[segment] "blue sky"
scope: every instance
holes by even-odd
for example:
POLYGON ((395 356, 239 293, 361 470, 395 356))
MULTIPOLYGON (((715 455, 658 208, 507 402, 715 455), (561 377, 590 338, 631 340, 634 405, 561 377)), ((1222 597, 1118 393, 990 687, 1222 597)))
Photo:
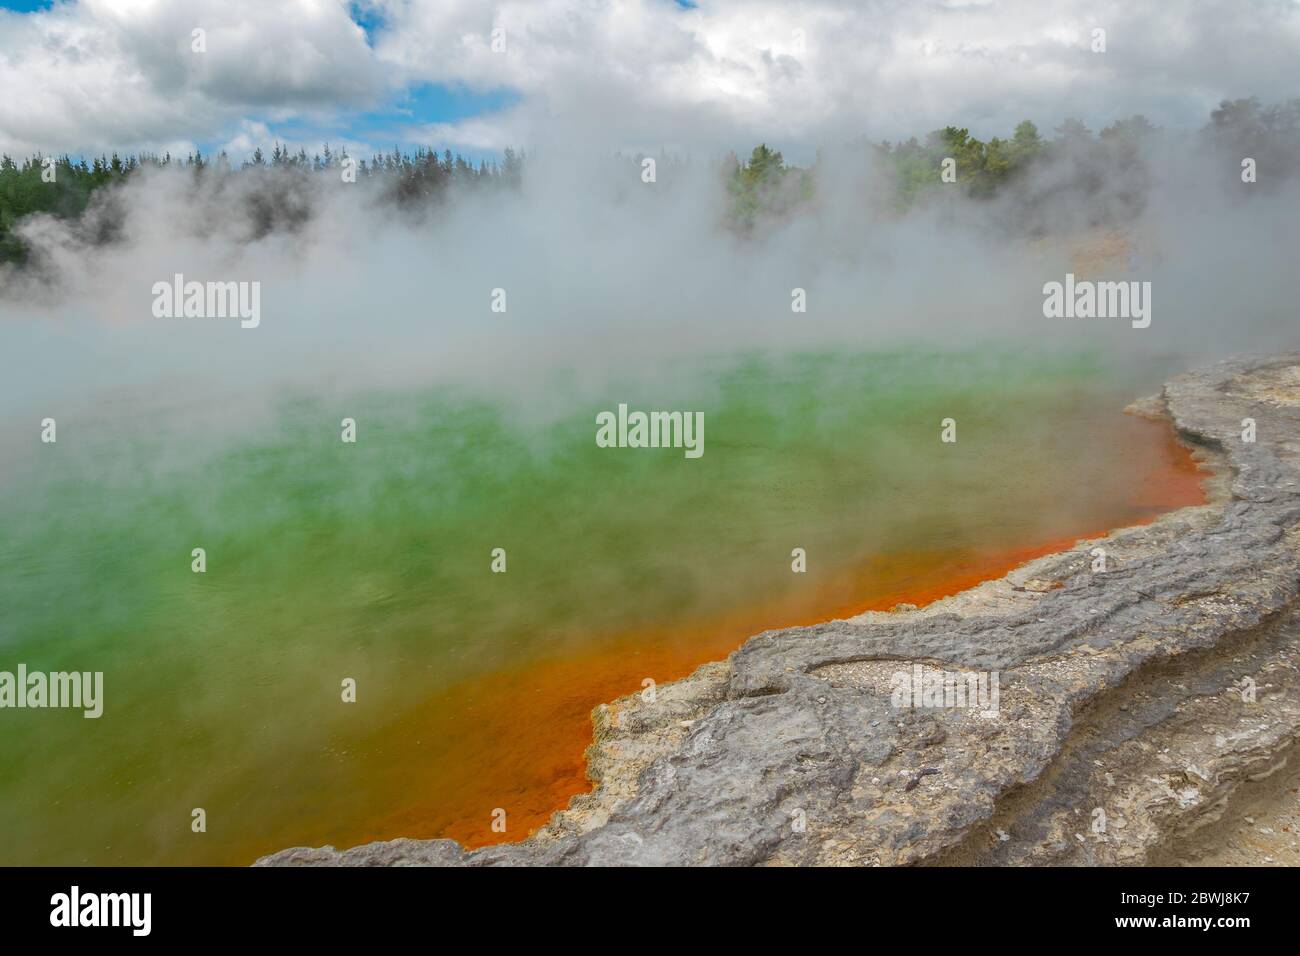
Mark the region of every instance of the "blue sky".
MULTIPOLYGON (((393 148, 410 149, 409 128, 439 123, 453 123, 468 118, 492 113, 517 103, 520 95, 507 89, 476 93, 461 85, 421 84, 400 92, 382 107, 368 111, 342 112, 326 123, 306 118, 289 119, 267 124, 276 136, 286 140, 337 144, 344 141, 360 141, 372 144, 375 149, 390 152, 393 148)), ((498 151, 457 148, 458 152, 473 160, 498 158, 498 151)), ((209 154, 216 151, 224 140, 211 139, 198 144, 202 151, 209 154)), ((442 148, 437 142, 425 144, 442 148)))
POLYGON ((351 2, 349 6, 352 19, 360 25, 366 33, 368 38, 372 37, 373 32, 383 24, 383 19, 375 9, 356 2, 351 2))

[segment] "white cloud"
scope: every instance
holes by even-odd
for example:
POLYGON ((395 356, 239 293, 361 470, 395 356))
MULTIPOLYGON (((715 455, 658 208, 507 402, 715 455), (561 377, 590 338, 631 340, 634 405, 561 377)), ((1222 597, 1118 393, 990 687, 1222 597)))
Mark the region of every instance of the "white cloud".
POLYGON ((440 144, 496 149, 508 142, 529 146, 557 135, 612 147, 724 146, 764 139, 808 147, 862 135, 895 138, 958 121, 983 136, 1007 132, 1023 117, 1049 125, 1076 114, 1094 127, 1139 111, 1163 125, 1197 126, 1220 97, 1256 94, 1267 100, 1293 96, 1300 85, 1300 4, 1212 1, 1192 5, 1089 0, 971 0, 705 0, 689 11, 665 0, 375 0, 367 6, 383 15, 370 47, 343 0, 78 0, 35 15, 0 15, 0 148, 9 151, 130 149, 180 141, 236 141, 243 124, 333 120, 378 103, 389 93, 422 82, 461 84, 474 91, 508 88, 521 92, 518 104, 498 114, 453 122, 418 116, 402 137, 438 135, 440 144), (207 29, 208 54, 190 53, 190 30, 207 29), (1107 30, 1107 52, 1093 54, 1088 44, 1094 27, 1107 30), (504 30, 504 51, 493 51, 493 29, 504 30))
POLYGON ((364 106, 377 101, 385 89, 385 75, 366 43, 364 35, 338 0, 288 0, 269 4, 260 0, 191 0, 165 3, 152 0, 83 0, 31 15, 0 14, 0 149, 21 155, 39 151, 79 152, 160 147, 221 137, 251 113, 262 109, 282 116, 329 115, 342 108, 364 106), (192 51, 192 30, 205 29, 206 53, 192 51))
POLYGON ((1142 110, 1164 125, 1195 126, 1205 122, 1209 107, 1225 96, 1287 97, 1300 87, 1300 5, 1213 2, 1191 5, 1071 0, 1013 0, 991 3, 807 0, 712 0, 686 12, 663 0, 518 0, 492 5, 452 0, 435 4, 390 0, 385 5, 394 28, 377 43, 377 54, 414 77, 486 87, 508 85, 524 90, 528 107, 513 116, 515 140, 527 141, 558 125, 611 139, 615 145, 749 141, 777 137, 812 143, 859 135, 897 137, 955 122, 971 124, 983 135, 1007 132, 1026 115, 1049 124, 1075 113, 1095 126, 1142 110), (506 29, 506 52, 493 54, 487 42, 493 26, 506 29), (1090 47, 1094 27, 1107 30, 1107 52, 1095 54, 1090 47))

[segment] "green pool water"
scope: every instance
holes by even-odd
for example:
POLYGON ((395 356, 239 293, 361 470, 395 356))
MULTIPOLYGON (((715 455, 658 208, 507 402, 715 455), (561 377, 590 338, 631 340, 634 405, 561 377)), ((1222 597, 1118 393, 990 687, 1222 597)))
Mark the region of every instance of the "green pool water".
MULTIPOLYGON (((277 846, 348 839, 398 811, 418 819, 471 776, 502 772, 513 742, 498 735, 470 748, 481 760, 420 773, 418 793, 401 785, 420 753, 384 734, 443 693, 499 671, 590 655, 630 634, 683 632, 757 601, 777 602, 893 555, 997 551, 1151 517, 1141 491, 1161 453, 1137 454, 1122 408, 1135 394, 1092 357, 910 351, 715 360, 660 386, 608 387, 545 416, 528 413, 528 400, 447 386, 320 395, 297 389, 274 393, 263 413, 210 426, 211 410, 144 411, 125 398, 60 418, 57 444, 32 443, 7 456, 0 482, 0 669, 103 671, 104 715, 89 721, 78 711, 0 710, 0 864, 243 863, 277 846), (594 416, 623 402, 641 409, 689 409, 706 414, 705 453, 693 461, 674 449, 598 449, 594 416), (808 574, 790 572, 795 546, 808 553, 808 574), (339 440, 343 417, 357 420, 357 443, 339 440), (940 421, 957 420, 957 443, 940 442, 940 421), (508 573, 491 573, 492 549, 506 549, 508 573), (341 701, 341 679, 357 681, 357 703, 341 701), (207 833, 192 832, 192 809, 206 810, 207 833), (206 573, 190 570, 195 547, 206 549, 206 573)), ((456 730, 472 742, 476 724, 466 719, 456 730)))

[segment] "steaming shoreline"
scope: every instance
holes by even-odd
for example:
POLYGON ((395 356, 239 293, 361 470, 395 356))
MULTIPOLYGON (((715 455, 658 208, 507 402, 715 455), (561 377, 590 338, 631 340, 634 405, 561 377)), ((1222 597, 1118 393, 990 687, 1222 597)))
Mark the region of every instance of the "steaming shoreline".
POLYGON ((1002 577, 917 611, 884 612, 757 635, 724 660, 659 689, 653 704, 635 694, 596 708, 587 768, 595 786, 525 841, 466 852, 451 840, 394 840, 345 850, 293 848, 260 859, 256 865, 908 864, 923 863, 1144 863, 1178 839, 1221 818, 1239 784, 1274 772, 1300 734, 1300 709, 1278 691, 1278 681, 1300 661, 1300 454, 1300 352, 1275 357, 1232 360, 1175 378, 1140 412, 1166 414, 1181 437, 1219 467, 1208 483, 1210 502, 1037 559, 1002 577), (992 723, 955 711, 892 711, 881 678, 915 664, 1000 671, 1003 707, 992 723), (1104 547, 1112 566, 1102 575, 1090 570, 1096 547, 1104 547), (1241 419, 1258 422, 1257 443, 1240 442, 1241 419), (1239 691, 1248 678, 1259 691, 1249 703, 1239 691))

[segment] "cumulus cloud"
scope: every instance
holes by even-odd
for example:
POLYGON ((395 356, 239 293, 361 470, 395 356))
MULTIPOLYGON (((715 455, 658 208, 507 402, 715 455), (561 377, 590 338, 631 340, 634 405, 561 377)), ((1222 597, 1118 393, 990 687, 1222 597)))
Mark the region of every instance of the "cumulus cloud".
POLYGON ((280 4, 255 0, 187 0, 181 4, 151 0, 77 0, 35 14, 0 13, 0 151, 16 154, 179 148, 228 136, 246 119, 259 113, 278 118, 326 114, 373 104, 386 92, 386 75, 367 44, 363 31, 336 0, 294 0, 280 4), (205 52, 195 52, 193 30, 203 29, 205 52))
POLYGON ((368 0, 289 0, 277 3, 240 0, 64 0, 45 13, 0 16, 0 149, 15 153, 171 147, 179 142, 240 143, 239 133, 260 122, 271 135, 286 121, 340 122, 420 83, 448 84, 476 91, 511 89, 521 95, 506 109, 451 122, 419 116, 392 138, 482 149, 534 145, 562 135, 613 148, 720 147, 770 140, 806 150, 863 135, 894 139, 957 122, 979 135, 1005 134, 1023 117, 1050 125, 1073 114, 1095 127, 1138 111, 1174 128, 1200 125, 1219 98, 1251 95, 1283 99, 1300 87, 1300 4, 1281 0, 1249 4, 1212 0, 1194 5, 1070 0, 704 0, 689 10, 667 0, 368 0), (193 28, 207 29, 207 54, 189 51, 193 28), (1106 52, 1091 49, 1096 29, 1106 32, 1106 52), (353 17, 373 25, 369 37, 353 17))
MULTIPOLYGON (((1221 97, 1255 94, 1267 100, 1291 96, 1300 79, 1300 4, 1209 2, 1192 8, 1152 3, 1015 0, 992 2, 868 0, 714 0, 685 11, 664 0, 531 0, 490 4, 467 0, 382 0, 387 27, 376 37, 375 54, 410 80, 465 83, 477 88, 512 87, 525 94, 520 108, 490 120, 498 140, 526 144, 545 139, 557 127, 569 135, 586 134, 616 148, 741 143, 767 139, 824 146, 847 137, 899 138, 957 122, 982 135, 1005 134, 1022 118, 1049 123, 1074 114, 1095 127, 1139 111, 1169 126, 1199 126, 1221 97), (1105 30, 1105 52, 1092 50, 1095 29, 1105 30), (492 49, 492 30, 503 30, 504 49, 492 49)), ((478 120, 472 128, 481 142, 484 124, 478 120)), ((438 131, 455 138, 455 127, 438 131)))

